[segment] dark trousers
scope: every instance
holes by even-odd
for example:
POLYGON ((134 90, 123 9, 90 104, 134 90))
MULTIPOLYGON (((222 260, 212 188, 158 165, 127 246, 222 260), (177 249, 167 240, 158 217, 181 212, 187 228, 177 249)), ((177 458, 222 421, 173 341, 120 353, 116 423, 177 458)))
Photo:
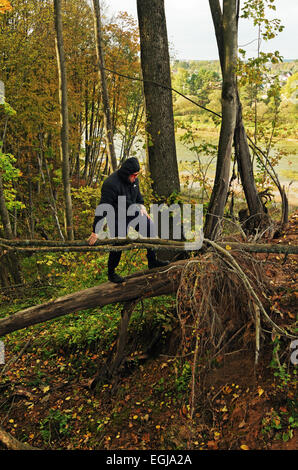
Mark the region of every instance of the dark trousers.
MULTIPOLYGON (((133 227, 137 231, 144 237, 156 236, 156 230, 153 221, 144 215, 142 218, 141 223, 133 227)), ((109 273, 114 272, 120 261, 122 253, 121 251, 111 251, 109 255, 108 264, 108 269, 109 273)), ((147 256, 148 262, 152 262, 156 260, 156 255, 153 249, 147 248, 147 256)), ((130 222, 135 218, 128 216, 126 222, 126 236, 130 226, 130 222)), ((117 235, 117 226, 116 228, 116 237, 117 235)))

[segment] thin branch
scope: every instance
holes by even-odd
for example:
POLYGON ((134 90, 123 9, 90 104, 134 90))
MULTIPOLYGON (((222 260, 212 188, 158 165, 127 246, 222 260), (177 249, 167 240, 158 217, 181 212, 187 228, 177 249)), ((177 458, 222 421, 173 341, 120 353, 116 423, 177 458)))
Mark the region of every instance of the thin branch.
POLYGON ((199 104, 190 98, 173 88, 163 84, 153 81, 145 80, 139 77, 133 77, 128 75, 122 74, 113 70, 109 69, 105 67, 104 69, 109 72, 117 75, 127 79, 139 81, 145 83, 143 82, 149 83, 156 86, 172 91, 176 93, 184 98, 202 109, 203 109, 211 113, 220 118, 222 117, 221 115, 199 104))

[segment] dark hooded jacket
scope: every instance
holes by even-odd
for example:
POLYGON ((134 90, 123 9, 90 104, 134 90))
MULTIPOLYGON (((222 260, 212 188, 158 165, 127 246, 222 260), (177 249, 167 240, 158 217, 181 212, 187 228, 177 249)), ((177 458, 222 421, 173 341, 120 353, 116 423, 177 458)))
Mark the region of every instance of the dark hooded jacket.
MULTIPOLYGON (((117 217, 118 197, 121 196, 126 196, 126 209, 132 204, 144 204, 144 199, 140 192, 138 178, 132 184, 128 179, 131 174, 140 171, 140 166, 137 158, 131 157, 124 161, 124 162, 120 168, 105 179, 102 186, 101 195, 101 199, 98 208, 102 204, 109 204, 113 206, 117 217)), ((102 220, 106 215, 100 215, 102 216, 95 215, 93 226, 93 232, 95 232, 96 224, 102 220)), ((95 213, 96 215, 97 209, 95 213)))

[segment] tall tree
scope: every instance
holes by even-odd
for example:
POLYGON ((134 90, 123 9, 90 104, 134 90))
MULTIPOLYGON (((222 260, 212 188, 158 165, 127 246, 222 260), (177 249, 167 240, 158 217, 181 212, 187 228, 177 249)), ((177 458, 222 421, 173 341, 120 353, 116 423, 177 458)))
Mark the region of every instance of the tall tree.
MULTIPOLYGON (((5 156, 2 152, 2 142, 0 142, 0 219, 2 222, 4 234, 5 238, 9 239, 13 239, 14 237, 11 225, 10 218, 6 203, 4 191, 4 183, 2 173, 3 172, 2 165, 2 159, 4 162, 5 156)), ((6 267, 8 268, 8 271, 11 275, 14 282, 18 284, 22 282, 22 276, 21 269, 18 256, 16 253, 7 253, 5 260, 6 265, 3 270, 3 264, 0 268, 2 272, 0 278, 1 283, 4 285, 7 283, 6 267)))
POLYGON ((217 162, 215 178, 205 223, 204 233, 207 238, 214 238, 218 231, 220 222, 223 216, 227 197, 229 182, 231 157, 233 141, 236 124, 237 100, 236 75, 238 46, 237 41, 237 0, 223 0, 222 27, 221 31, 222 35, 221 39, 224 52, 223 56, 221 60, 223 80, 222 89, 222 117, 219 141, 217 162))
POLYGON ((0 173, 0 214, 4 230, 4 234, 7 239, 11 239, 13 238, 13 234, 8 211, 6 205, 4 193, 4 189, 2 177, 1 172, 0 173))
POLYGON ((94 14, 94 26, 96 37, 96 48, 99 74, 101 86, 102 102, 103 106, 105 130, 107 147, 108 156, 110 168, 114 171, 117 167, 117 159, 116 157, 113 139, 113 128, 109 101, 109 97, 105 73, 105 67, 104 56, 102 46, 102 33, 101 20, 100 5, 99 0, 93 0, 94 14))
MULTIPOLYGON (((21 270, 17 254, 13 253, 14 254, 6 254, 5 261, 0 268, 1 273, 0 276, 0 281, 3 286, 9 285, 8 278, 9 278, 8 273, 10 273, 14 282, 17 284, 22 282, 22 277, 21 270)), ((13 234, 8 211, 6 206, 2 176, 0 170, 0 218, 2 222, 4 230, 4 234, 5 238, 9 239, 13 239, 13 234)))
POLYGON ((169 197, 171 193, 180 191, 180 186, 176 150, 172 100, 170 66, 166 22, 164 4, 164 0, 137 0, 137 8, 140 34, 141 66, 144 83, 144 89, 146 117, 147 152, 149 168, 153 182, 153 189, 160 198, 169 197), (163 85, 157 87, 157 83, 163 85))
MULTIPOLYGON (((242 107, 239 95, 238 88, 236 82, 236 92, 237 116, 234 137, 235 155, 243 188, 248 206, 250 219, 250 226, 256 228, 263 224, 269 224, 268 215, 264 212, 264 208, 256 186, 253 171, 253 163, 250 153, 248 141, 242 117, 242 107)), ((219 0, 209 0, 209 3, 213 21, 217 43, 222 73, 224 76, 226 47, 226 40, 224 32, 223 15, 219 0)), ((238 23, 240 4, 240 0, 237 0, 236 11, 236 27, 233 32, 238 36, 238 23)))
POLYGON ((70 241, 74 239, 73 224, 73 218, 71 194, 70 177, 69 150, 69 127, 68 106, 67 77, 64 48, 61 6, 61 0, 54 0, 54 11, 55 29, 56 35, 55 39, 57 58, 59 81, 59 95, 60 103, 61 125, 61 145, 62 167, 62 176, 64 189, 66 224, 67 237, 70 241))

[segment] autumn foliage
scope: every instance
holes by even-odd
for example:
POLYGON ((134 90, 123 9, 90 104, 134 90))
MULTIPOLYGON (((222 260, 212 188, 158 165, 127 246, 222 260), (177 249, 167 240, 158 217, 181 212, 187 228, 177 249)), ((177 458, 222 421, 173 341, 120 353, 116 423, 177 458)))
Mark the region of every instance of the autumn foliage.
POLYGON ((12 9, 12 7, 9 1, 7 0, 0 0, 0 13, 5 13, 7 11, 11 11, 12 9))
MULTIPOLYGON (((54 231, 51 236, 60 238, 57 219, 63 220, 63 196, 59 197, 61 189, 60 130, 58 77, 53 16, 53 2, 49 0, 42 2, 35 0, 24 1, 16 0, 11 8, 9 2, 0 1, 1 12, 7 12, 0 17, 0 61, 1 79, 5 86, 5 99, 15 112, 7 120, 7 114, 0 108, 0 130, 6 129, 2 152, 14 156, 24 176, 15 183, 16 198, 24 203, 29 210, 18 214, 30 231, 25 236, 34 237, 34 224, 45 226, 53 225, 54 214, 54 231), (49 197, 52 203, 53 210, 49 214, 48 207, 49 197), (45 212, 42 207, 41 193, 45 198, 45 212), (58 198, 57 207, 53 204, 58 198)), ((62 2, 63 31, 68 87, 70 173, 73 187, 98 186, 107 170, 102 104, 96 64, 96 56, 92 10, 87 1, 72 1, 62 2)), ((139 81, 132 81, 111 72, 115 70, 122 75, 140 76, 138 32, 136 22, 126 13, 120 13, 110 20, 103 10, 103 40, 105 48, 105 62, 112 117, 114 138, 122 142, 120 157, 125 158, 130 151, 137 133, 142 129, 143 107, 142 89, 139 81)))

